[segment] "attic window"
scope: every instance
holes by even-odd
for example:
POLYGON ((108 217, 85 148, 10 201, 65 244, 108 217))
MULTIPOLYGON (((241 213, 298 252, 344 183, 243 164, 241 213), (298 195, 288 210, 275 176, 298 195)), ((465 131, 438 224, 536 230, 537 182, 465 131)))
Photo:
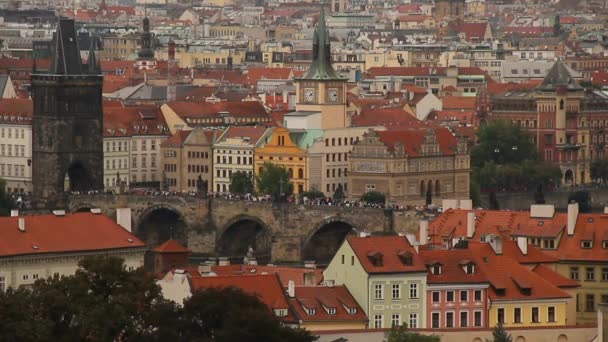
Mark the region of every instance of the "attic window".
POLYGON ((434 275, 441 275, 442 273, 442 265, 437 263, 431 266, 431 273, 434 275))
POLYGON ((401 260, 403 264, 407 266, 411 266, 413 263, 413 257, 412 253, 408 251, 401 250, 397 253, 400 260, 401 260))
POLYGON ((314 308, 308 308, 310 309, 306 309, 307 314, 312 316, 313 315, 317 314, 316 313, 316 309, 314 308))
POLYGON ((335 315, 336 313, 336 308, 326 308, 327 313, 330 315, 335 315))
POLYGON ((465 265, 464 269, 467 275, 468 274, 474 274, 475 272, 475 264, 473 263, 469 263, 465 265))
POLYGON ((356 314, 357 310, 357 308, 355 307, 348 307, 347 309, 348 313, 352 315, 356 314))
POLYGON ((368 257, 370 261, 374 266, 378 267, 382 267, 383 265, 383 256, 380 252, 374 251, 372 251, 368 253, 368 257))
POLYGON ((581 243, 581 248, 586 249, 591 249, 593 244, 591 240, 582 240, 581 243))
POLYGON ((274 311, 276 316, 279 317, 283 317, 287 316, 288 310, 286 309, 275 309, 274 311))
POLYGON ((504 288, 496 288, 495 290, 496 294, 500 296, 504 296, 506 292, 504 288))
POLYGON ((603 240, 602 243, 602 248, 604 249, 608 249, 608 240, 603 240))

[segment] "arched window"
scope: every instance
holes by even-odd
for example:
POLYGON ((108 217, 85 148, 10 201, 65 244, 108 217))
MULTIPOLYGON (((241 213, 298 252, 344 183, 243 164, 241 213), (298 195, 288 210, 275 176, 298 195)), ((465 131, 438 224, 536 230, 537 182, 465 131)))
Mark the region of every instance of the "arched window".
POLYGON ((304 175, 303 169, 299 168, 301 169, 298 169, 298 178, 303 179, 301 178, 305 178, 304 177, 303 173, 304 175))
POLYGON ((291 168, 289 168, 288 171, 289 178, 293 178, 293 169, 291 168))
POLYGON ((561 111, 562 110, 564 109, 564 101, 562 98, 559 103, 559 107, 561 111))

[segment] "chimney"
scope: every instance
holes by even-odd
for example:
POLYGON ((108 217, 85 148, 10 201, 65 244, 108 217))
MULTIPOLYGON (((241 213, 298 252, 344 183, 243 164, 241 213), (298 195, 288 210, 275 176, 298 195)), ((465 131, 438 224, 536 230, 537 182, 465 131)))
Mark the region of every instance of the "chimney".
POLYGON ((54 210, 52 211, 55 216, 65 216, 65 210, 54 210))
POLYGON ((472 200, 468 199, 462 199, 464 200, 460 200, 460 209, 467 210, 471 210, 473 209, 472 200))
POLYGON ((313 260, 306 260, 308 261, 304 261, 304 267, 310 269, 316 269, 316 262, 313 260))
POLYGON ((523 255, 527 255, 528 253, 528 246, 527 237, 523 236, 518 236, 517 239, 517 244, 519 248, 523 255))
POLYGON ((19 215, 19 211, 17 209, 13 209, 12 211, 11 209, 11 217, 18 217, 19 215))
POLYGON ((25 218, 23 217, 19 217, 18 220, 18 228, 21 232, 25 232, 26 230, 25 222, 25 218))
POLYGON ((428 241, 428 230, 429 224, 428 220, 421 220, 420 222, 419 229, 420 245, 425 245, 428 241))
POLYGON ((501 237, 491 234, 490 237, 490 244, 496 255, 502 255, 502 246, 503 242, 501 237))
POLYGON ((132 232, 132 228, 131 223, 132 223, 131 212, 131 208, 117 208, 116 211, 116 223, 122 227, 129 232, 132 232))
POLYGON ((608 207, 604 207, 604 214, 608 214, 608 207))
POLYGON ((295 282, 293 280, 289 280, 288 283, 288 290, 287 290, 289 298, 294 298, 295 296, 295 282))
POLYGON ((226 257, 220 257, 219 260, 219 266, 230 266, 230 262, 228 258, 226 257))
POLYGON ((473 238, 473 237, 475 233, 475 213, 471 211, 472 212, 467 212, 467 222, 466 220, 467 228, 467 238, 473 238))
POLYGON ((576 223, 579 211, 579 207, 578 203, 572 203, 568 205, 567 218, 567 234, 570 236, 574 235, 574 232, 576 227, 576 223))
POLYGON ((210 273, 212 269, 210 264, 201 264, 198 266, 198 270, 199 274, 203 275, 208 274, 210 273))
POLYGON ((359 237, 363 237, 362 238, 370 236, 370 234, 366 231, 360 231, 359 233, 359 237))

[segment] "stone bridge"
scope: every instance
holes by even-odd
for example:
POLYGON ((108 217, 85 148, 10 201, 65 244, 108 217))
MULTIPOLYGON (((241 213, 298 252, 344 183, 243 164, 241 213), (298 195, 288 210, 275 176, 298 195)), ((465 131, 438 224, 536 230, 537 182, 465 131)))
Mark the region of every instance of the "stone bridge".
POLYGON ((195 254, 212 256, 243 257, 251 246, 259 262, 296 262, 304 260, 314 260, 322 264, 329 260, 347 235, 362 231, 378 234, 392 234, 415 230, 418 225, 418 219, 413 212, 394 211, 390 209, 326 206, 309 206, 285 203, 259 202, 172 196, 108 195, 73 195, 68 198, 67 210, 71 212, 85 211, 98 207, 105 215, 116 218, 117 208, 130 208, 132 232, 145 241, 151 248, 172 237, 187 245, 195 254))

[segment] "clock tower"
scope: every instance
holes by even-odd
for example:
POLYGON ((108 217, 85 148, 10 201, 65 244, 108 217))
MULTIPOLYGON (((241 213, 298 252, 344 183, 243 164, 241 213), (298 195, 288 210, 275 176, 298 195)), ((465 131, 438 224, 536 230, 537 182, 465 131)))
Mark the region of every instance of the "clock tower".
POLYGON ((294 80, 296 85, 296 111, 297 115, 302 115, 308 113, 311 115, 320 114, 320 120, 314 120, 319 127, 313 127, 320 129, 343 128, 347 126, 346 113, 346 83, 347 79, 338 74, 333 68, 331 64, 331 52, 329 35, 329 31, 326 25, 324 9, 322 6, 319 20, 314 30, 313 41, 313 61, 306 73, 301 77, 294 80))

